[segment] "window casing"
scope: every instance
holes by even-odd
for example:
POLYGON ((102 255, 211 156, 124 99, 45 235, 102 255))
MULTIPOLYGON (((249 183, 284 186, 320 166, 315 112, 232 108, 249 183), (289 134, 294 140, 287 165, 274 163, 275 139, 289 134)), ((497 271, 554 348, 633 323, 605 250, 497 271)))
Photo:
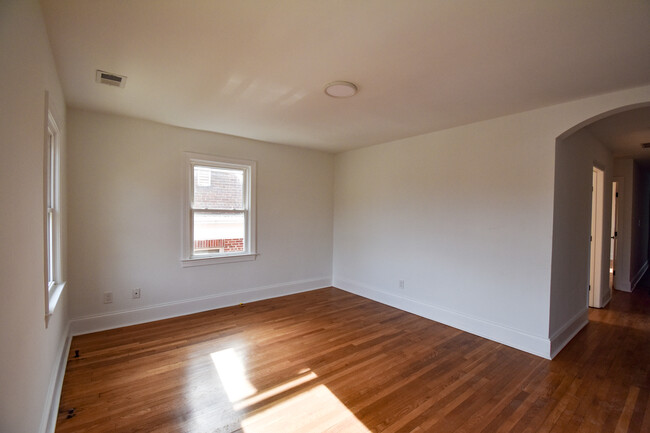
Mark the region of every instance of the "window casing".
POLYGON ((45 243, 45 268, 44 272, 45 290, 45 309, 46 325, 56 306, 65 284, 62 280, 61 261, 61 221, 60 200, 61 176, 59 130, 52 114, 48 112, 47 126, 45 139, 44 158, 44 189, 45 219, 44 223, 45 243))
POLYGON ((182 267, 242 261, 254 260, 257 254, 256 249, 255 191, 256 165, 254 161, 242 160, 192 153, 185 153, 184 168, 184 176, 185 190, 183 208, 182 267))

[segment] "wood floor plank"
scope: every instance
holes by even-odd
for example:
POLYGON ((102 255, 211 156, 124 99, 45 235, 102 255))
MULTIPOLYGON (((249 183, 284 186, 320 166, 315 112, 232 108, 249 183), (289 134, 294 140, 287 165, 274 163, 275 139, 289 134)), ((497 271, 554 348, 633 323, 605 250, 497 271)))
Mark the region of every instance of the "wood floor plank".
POLYGON ((589 310, 590 323, 552 362, 333 288, 325 289, 73 338, 63 388, 56 432, 262 433, 359 432, 411 433, 537 432, 650 432, 650 295, 646 285, 632 293, 616 293, 606 310, 589 310), (74 407, 74 417, 66 418, 74 407))

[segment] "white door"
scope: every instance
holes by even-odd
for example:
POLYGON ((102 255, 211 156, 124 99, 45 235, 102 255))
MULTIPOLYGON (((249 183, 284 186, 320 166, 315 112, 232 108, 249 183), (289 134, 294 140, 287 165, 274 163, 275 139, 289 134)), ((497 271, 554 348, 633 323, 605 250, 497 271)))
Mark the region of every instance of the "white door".
POLYGON ((592 205, 591 222, 590 245, 590 268, 589 291, 589 299, 588 304, 591 308, 595 306, 595 297, 594 295, 596 286, 595 282, 596 278, 596 264, 597 260, 596 255, 597 214, 598 180, 598 174, 595 168, 592 173, 592 205))
POLYGON ((590 242, 589 279, 589 287, 588 306, 602 309, 602 295, 603 271, 606 271, 603 267, 603 236, 604 228, 603 224, 604 208, 604 171, 593 166, 592 177, 592 208, 590 242))
POLYGON ((617 248, 618 226, 618 203, 619 193, 617 180, 612 185, 612 208, 611 223, 610 246, 610 255, 609 278, 609 285, 610 291, 615 288, 616 257, 617 248))

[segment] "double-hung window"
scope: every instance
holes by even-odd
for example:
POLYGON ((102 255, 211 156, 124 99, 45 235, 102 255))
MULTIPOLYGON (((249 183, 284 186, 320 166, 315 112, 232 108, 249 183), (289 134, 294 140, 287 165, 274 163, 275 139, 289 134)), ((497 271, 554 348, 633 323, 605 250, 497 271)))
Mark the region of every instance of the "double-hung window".
POLYGON ((60 176, 60 159, 59 130, 52 114, 48 112, 48 118, 44 151, 45 155, 44 160, 45 167, 44 171, 45 225, 45 305, 47 319, 53 313, 64 286, 61 273, 61 253, 60 176))
POLYGON ((184 174, 186 183, 183 216, 183 266, 193 266, 237 261, 254 260, 256 255, 255 228, 255 162, 190 153, 186 153, 184 174))

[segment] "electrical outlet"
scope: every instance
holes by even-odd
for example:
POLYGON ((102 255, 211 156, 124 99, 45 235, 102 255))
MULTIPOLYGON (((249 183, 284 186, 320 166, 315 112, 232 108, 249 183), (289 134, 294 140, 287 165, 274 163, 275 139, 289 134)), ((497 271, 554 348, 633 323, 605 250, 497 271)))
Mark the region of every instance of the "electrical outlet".
POLYGON ((399 288, 403 290, 405 288, 405 284, 404 280, 399 280, 399 288))
POLYGON ((141 289, 139 288, 134 288, 132 292, 132 298, 135 299, 139 299, 141 295, 141 289))
POLYGON ((103 302, 104 304, 108 304, 113 302, 113 293, 111 292, 104 292, 103 297, 103 302))

